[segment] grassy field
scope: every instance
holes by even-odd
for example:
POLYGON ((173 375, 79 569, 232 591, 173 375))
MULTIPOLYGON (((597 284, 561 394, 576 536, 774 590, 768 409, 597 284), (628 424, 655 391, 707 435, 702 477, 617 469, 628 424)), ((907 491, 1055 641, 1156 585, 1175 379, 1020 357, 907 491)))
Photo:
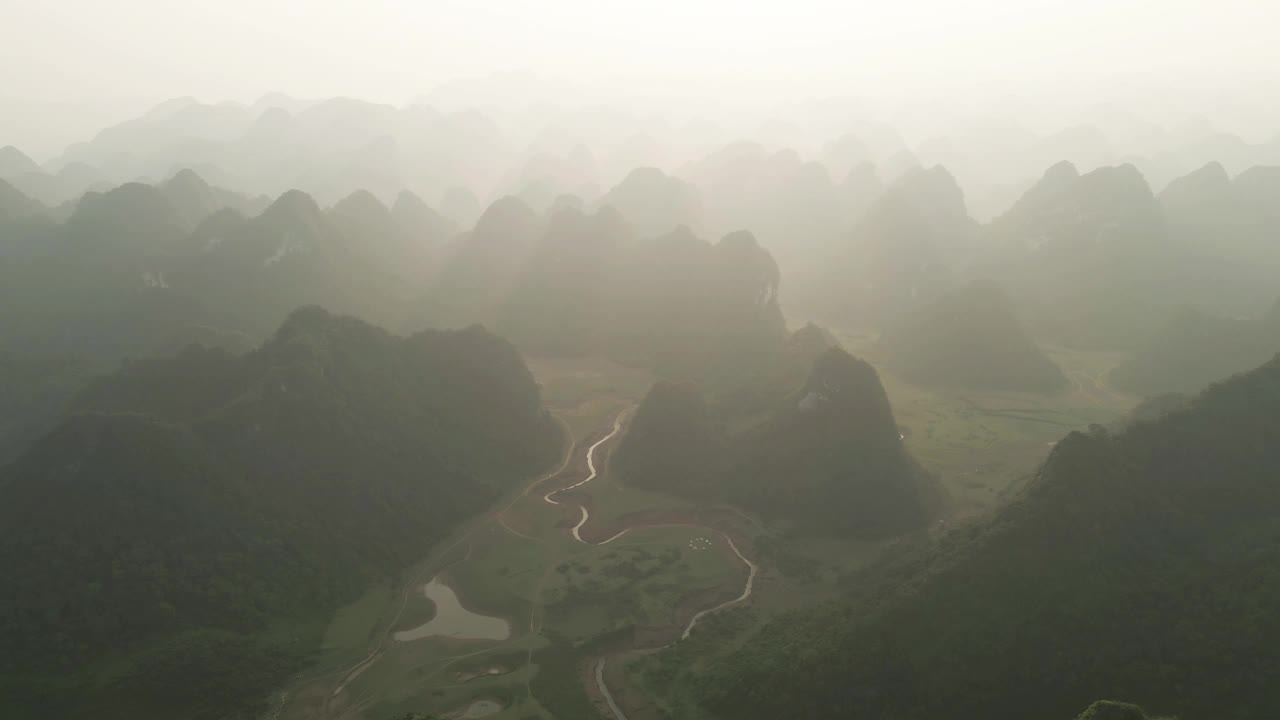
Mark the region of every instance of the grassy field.
POLYGON ((727 551, 723 538, 704 529, 675 526, 643 528, 629 533, 620 540, 601 546, 581 546, 557 566, 543 593, 549 630, 576 643, 584 642, 598 635, 632 626, 659 626, 676 622, 674 612, 681 599, 692 593, 738 582, 745 574, 742 564, 727 551))
MULTIPOLYGON (((693 507, 687 500, 621 486, 608 471, 607 455, 617 440, 602 446, 597 455, 598 477, 586 486, 556 496, 562 505, 546 504, 543 494, 585 478, 584 448, 611 430, 614 420, 637 404, 654 380, 647 372, 596 359, 533 359, 529 361, 548 405, 570 430, 577 446, 567 472, 526 493, 515 491, 495 505, 495 511, 468 524, 405 575, 400 584, 375 587, 331 618, 312 677, 355 665, 378 648, 377 658, 349 682, 336 700, 312 697, 310 704, 286 705, 280 719, 320 717, 391 718, 409 711, 454 715, 476 700, 494 700, 504 707, 494 720, 522 720, 584 714, 591 706, 582 682, 582 661, 604 644, 634 628, 676 625, 682 602, 700 591, 716 592, 741 585, 746 570, 717 533, 684 526, 643 527, 603 546, 583 546, 568 533, 580 517, 579 501, 590 505, 590 526, 600 532, 623 527, 619 518, 642 511, 676 513, 693 507), (388 631, 424 623, 435 609, 420 593, 421 583, 443 570, 467 610, 508 620, 513 633, 504 641, 466 641, 437 637, 402 643, 386 640, 388 631)), ((1116 421, 1136 400, 1111 390, 1103 380, 1118 356, 1050 349, 1073 383, 1067 392, 1049 395, 924 388, 900 381, 867 338, 843 337, 846 348, 877 365, 909 451, 947 488, 951 517, 989 512, 1031 475, 1057 441, 1069 431, 1116 421)), ((878 555, 884 544, 810 538, 778 527, 751 530, 751 552, 761 566, 750 606, 711 615, 679 652, 695 654, 704 643, 730 644, 775 614, 837 596, 842 578, 878 555)), ((635 658, 625 671, 628 685, 651 681, 662 654, 635 658)), ((337 681, 313 684, 330 694, 337 681)))
POLYGON ((549 407, 564 421, 578 445, 570 472, 526 493, 514 493, 496 505, 497 510, 459 530, 418 566, 406 572, 400 587, 378 586, 334 615, 325 633, 324 657, 311 674, 330 678, 302 689, 308 702, 287 703, 278 717, 285 719, 322 716, 384 718, 411 711, 453 715, 478 699, 495 700, 505 707, 494 719, 554 716, 535 699, 531 689, 540 670, 536 657, 556 665, 539 683, 560 708, 580 683, 575 673, 576 650, 551 652, 553 642, 587 642, 627 626, 670 624, 679 601, 689 593, 740 580, 744 572, 740 561, 726 551, 721 538, 688 527, 643 527, 603 547, 590 547, 575 541, 567 531, 579 520, 578 499, 592 504, 592 522, 606 522, 635 511, 688 508, 687 501, 621 487, 608 476, 606 444, 597 455, 598 478, 577 491, 559 495, 563 505, 549 505, 542 498, 547 491, 585 478, 585 465, 580 461, 586 445, 608 432, 619 414, 635 406, 653 382, 649 373, 600 360, 530 360, 549 407), (421 584, 441 570, 467 610, 508 620, 513 634, 504 641, 476 641, 434 637, 408 642, 386 640, 388 631, 414 626, 430 618, 435 609, 420 593, 421 584), (340 669, 362 667, 336 697, 319 697, 340 685, 340 669), (358 664, 377 649, 374 662, 358 664), (501 672, 476 672, 497 664, 501 672))
POLYGON ((1092 424, 1108 424, 1122 418, 1139 399, 1108 387, 1105 375, 1123 359, 1123 354, 1079 351, 1049 347, 1045 349, 1072 382, 1065 392, 1044 394, 949 388, 928 388, 903 382, 896 376, 875 342, 864 335, 838 336, 849 351, 871 362, 878 370, 906 444, 914 457, 943 483, 949 493, 954 514, 961 517, 980 513, 996 506, 1033 474, 1056 442, 1072 430, 1085 430, 1092 424))

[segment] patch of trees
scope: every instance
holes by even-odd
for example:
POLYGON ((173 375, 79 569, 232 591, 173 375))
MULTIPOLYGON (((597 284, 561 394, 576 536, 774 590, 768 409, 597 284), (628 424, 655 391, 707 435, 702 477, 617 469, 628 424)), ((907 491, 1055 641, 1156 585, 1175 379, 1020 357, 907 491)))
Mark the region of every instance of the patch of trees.
MULTIPOLYGON (((1280 362, 1278 358, 1251 372, 1214 385, 1196 399, 1114 434, 1101 428, 1064 437, 1028 488, 994 516, 954 530, 943 538, 906 543, 850 580, 844 600, 768 623, 736 654, 683 681, 715 717, 743 719, 789 716, 876 718, 1070 717, 1098 697, 1125 697, 1160 711, 1233 720, 1280 714, 1272 681, 1280 667, 1272 648, 1280 641, 1280 622, 1272 610, 1280 600, 1280 484, 1280 362)), ((1109 717, 1115 708, 1095 707, 1092 717, 1109 717)))
MULTIPOLYGON (((32 690, 53 677, 75 688, 58 694, 57 707, 74 718, 108 697, 142 708, 129 717, 221 717, 248 702, 313 648, 272 645, 261 633, 276 620, 325 613, 356 596, 370 582, 400 571, 466 516, 483 508, 505 485, 555 461, 559 432, 541 405, 538 388, 514 347, 478 328, 395 337, 364 323, 308 307, 293 313, 268 344, 244 357, 194 346, 174 357, 139 361, 91 385, 73 403, 75 412, 0 473, 0 567, 12 589, 0 599, 0 675, 11 685, 32 690), (101 688, 96 674, 103 668, 124 669, 126 682, 101 688), (172 680, 163 694, 150 678, 172 680)), ((48 707, 35 704, 9 708, 17 717, 44 716, 48 707)))
POLYGON ((732 430, 722 417, 715 417, 698 387, 690 383, 659 383, 646 395, 610 464, 626 483, 706 499, 726 500, 746 506, 765 516, 784 519, 811 532, 870 537, 892 535, 923 525, 933 508, 933 483, 905 451, 885 393, 873 367, 838 348, 828 348, 818 356, 802 386, 779 398, 772 411, 761 422, 732 430))
POLYGON ((1131 358, 1111 372, 1110 378, 1117 386, 1142 395, 1198 392, 1210 383, 1258 366, 1280 350, 1280 304, 1276 304, 1265 316, 1249 318, 1230 318, 1205 314, 1192 309, 1183 309, 1136 350, 1131 358))
POLYGON ((1034 392, 1050 392, 1064 387, 1068 382, 1062 372, 1025 333, 1006 294, 993 283, 975 283, 965 288, 945 294, 934 302, 890 325, 883 335, 895 369, 903 379, 926 385, 985 388, 1034 392))

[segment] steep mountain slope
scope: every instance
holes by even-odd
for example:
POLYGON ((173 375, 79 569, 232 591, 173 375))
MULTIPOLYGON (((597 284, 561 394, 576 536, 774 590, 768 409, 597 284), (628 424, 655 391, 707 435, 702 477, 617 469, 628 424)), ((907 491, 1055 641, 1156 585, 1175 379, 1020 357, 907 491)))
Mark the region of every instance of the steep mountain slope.
POLYGON ((597 353, 650 368, 665 376, 736 382, 773 363, 787 334, 778 298, 780 271, 772 256, 748 231, 733 232, 712 244, 683 226, 658 237, 643 237, 613 205, 605 204, 587 213, 570 197, 554 203, 546 215, 539 216, 518 198, 506 197, 492 203, 473 230, 458 237, 419 305, 418 323, 438 327, 481 323, 510 338, 528 352, 555 355, 597 353))
POLYGON ((612 284, 609 354, 648 366, 663 374, 731 384, 753 375, 773 361, 787 335, 778 298, 780 272, 770 253, 748 232, 731 233, 713 245, 682 228, 661 237, 638 242, 623 259, 612 284))
POLYGON ((1110 436, 1105 430, 1067 435, 1022 495, 991 518, 938 540, 905 547, 852 579, 846 599, 822 610, 779 620, 753 637, 741 653, 713 664, 691 683, 717 717, 746 720, 781 716, 926 719, 1067 717, 1096 697, 1125 697, 1154 709, 1228 720, 1276 716, 1280 711, 1272 680, 1280 665, 1272 649, 1280 639, 1280 621, 1271 610, 1280 600, 1280 529, 1275 520, 1280 504, 1280 357, 1253 371, 1214 386, 1188 405, 1110 436))
POLYGON ((0 349, 0 465, 4 465, 55 424, 76 392, 92 375, 92 366, 82 358, 59 355, 31 354, 12 349, 0 349))
POLYGON ((43 212, 45 208, 41 203, 25 195, 12 185, 4 180, 0 180, 0 227, 7 223, 25 219, 43 212))
POLYGON ((431 252, 398 223, 387 208, 366 192, 350 197, 326 213, 307 195, 293 190, 281 196, 260 215, 246 219, 226 210, 208 218, 185 242, 185 254, 175 262, 167 282, 227 318, 229 323, 257 338, 265 335, 296 307, 317 304, 391 328, 405 327, 407 308, 429 276, 425 256, 431 252))
POLYGON ((40 171, 38 164, 17 148, 12 145, 0 146, 0 178, 8 178, 28 173, 40 171))
POLYGON ((721 490, 726 444, 723 428, 716 422, 701 389, 693 382, 660 381, 654 384, 638 407, 625 435, 610 460, 611 469, 630 485, 697 497, 711 497, 721 490))
POLYGON ((185 233, 181 217, 159 189, 134 182, 104 193, 86 193, 65 223, 15 228, 12 237, 0 239, 8 256, 0 265, 0 347, 25 354, 75 355, 108 368, 123 357, 175 350, 192 341, 241 346, 233 333, 194 298, 170 286, 168 271, 183 253, 185 233))
POLYGON ((860 537, 885 537, 921 526, 933 510, 937 497, 928 478, 906 452, 882 386, 873 367, 838 348, 827 348, 820 353, 801 389, 778 401, 764 421, 733 432, 726 430, 735 414, 723 406, 713 410, 699 389, 690 383, 657 383, 646 396, 615 455, 612 467, 626 483, 697 497, 732 500, 767 517, 786 521, 807 532, 860 537))
POLYGON ((825 276, 820 279, 825 296, 826 314, 836 319, 877 324, 895 317, 953 287, 958 273, 968 264, 977 249, 978 225, 968 214, 961 189, 951 175, 939 165, 930 169, 914 168, 888 187, 855 227, 849 242, 828 259, 825 276))
POLYGON ((624 255, 633 245, 632 231, 616 210, 606 207, 589 216, 574 208, 563 208, 550 217, 546 231, 538 241, 504 303, 498 323, 502 333, 527 351, 556 354, 571 354, 597 351, 605 347, 611 318, 610 292, 624 255))
POLYGON ((989 248, 981 273, 999 280, 1019 306, 1027 308, 1030 324, 1038 332, 1074 346, 1124 347, 1133 343, 1167 303, 1177 298, 1179 258, 1168 244, 1162 209, 1141 174, 1131 165, 1103 167, 1081 176, 1069 162, 1054 165, 1008 212, 992 221, 987 230, 989 248))
POLYGON ((536 239, 543 229, 542 219, 525 203, 517 198, 508 196, 497 200, 486 209, 471 231, 460 236, 451 255, 442 265, 435 284, 426 293, 422 313, 425 324, 438 327, 458 326, 477 322, 492 325, 500 315, 503 299, 507 297, 529 257, 536 239))
POLYGON ((838 348, 829 348, 818 358, 805 384, 764 425, 738 438, 727 489, 730 497, 764 515, 781 517, 816 532, 863 537, 890 536, 925 524, 935 501, 927 477, 905 450, 885 392, 873 367, 838 348))
POLYGON ((264 210, 268 203, 264 197, 250 198, 228 190, 211 186, 193 170, 185 167, 157 187, 180 217, 185 229, 192 230, 207 217, 222 209, 232 209, 244 215, 254 215, 264 210))
POLYGON ((1275 296, 1275 276, 1280 270, 1280 246, 1274 241, 1280 229, 1280 169, 1273 167, 1252 167, 1231 179, 1221 164, 1214 162, 1171 182, 1158 196, 1167 218, 1170 237, 1188 257, 1189 270, 1180 278, 1188 286, 1185 301, 1219 314, 1251 313, 1275 296))
POLYGON ((399 570, 508 484, 550 463, 556 455, 557 431, 540 403, 537 387, 514 347, 478 328, 397 338, 359 321, 311 308, 296 311, 264 347, 241 357, 193 346, 176 357, 136 362, 82 392, 74 413, 0 474, 0 568, 12 583, 0 609, 0 680, 20 717, 77 716, 116 717, 218 717, 250 710, 265 690, 312 648, 313 638, 270 639, 262 634, 273 622, 325 612, 357 595, 366 583, 399 570))
POLYGON ((977 387, 1037 392, 1053 391, 1066 385, 1066 377, 1023 331, 1009 299, 998 286, 988 283, 977 283, 947 294, 886 330, 883 338, 889 349, 895 369, 905 380, 927 385, 977 387))
POLYGON ((1211 383, 1257 366, 1280 350, 1280 302, 1266 316, 1255 318, 1230 318, 1208 315, 1189 309, 1181 311, 1147 341, 1124 363, 1111 373, 1111 379, 1119 387, 1144 395, 1196 392, 1211 383))
POLYGON ((769 152, 760 144, 743 142, 729 145, 681 169, 680 176, 699 189, 705 209, 705 224, 708 229, 719 234, 747 228, 790 269, 799 267, 805 270, 825 245, 846 234, 882 191, 873 167, 860 166, 848 172, 848 178, 832 177, 824 166, 812 161, 804 162, 794 150, 769 152))
POLYGON ((612 206, 633 226, 640 237, 649 238, 669 233, 681 226, 697 229, 702 219, 702 202, 696 188, 655 168, 641 167, 631 171, 622 182, 607 192, 598 202, 598 206, 612 206))

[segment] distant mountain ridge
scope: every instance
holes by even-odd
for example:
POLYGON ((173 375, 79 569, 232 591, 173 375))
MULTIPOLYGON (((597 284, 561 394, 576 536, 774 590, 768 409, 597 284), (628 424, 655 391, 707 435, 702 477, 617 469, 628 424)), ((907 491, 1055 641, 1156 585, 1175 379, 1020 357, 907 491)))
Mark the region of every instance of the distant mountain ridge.
POLYGON ((991 283, 977 283, 944 295, 926 307, 886 329, 882 339, 891 354, 894 369, 903 379, 925 385, 986 388, 1036 392, 1050 392, 1064 387, 1067 382, 1065 375, 1024 332, 1011 302, 1000 287, 991 283))
POLYGON ((1180 311, 1138 348, 1131 357, 1112 371, 1110 377, 1117 386, 1147 396, 1175 393, 1194 393, 1215 382, 1255 367, 1280 351, 1280 302, 1267 313, 1255 318, 1230 318, 1206 314, 1190 309, 1180 311))

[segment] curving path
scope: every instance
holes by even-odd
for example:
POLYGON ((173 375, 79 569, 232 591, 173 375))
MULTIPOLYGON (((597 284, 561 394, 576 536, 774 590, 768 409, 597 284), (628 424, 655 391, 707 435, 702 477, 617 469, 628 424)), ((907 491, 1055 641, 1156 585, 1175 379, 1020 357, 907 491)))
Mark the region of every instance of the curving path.
MULTIPOLYGON (((507 525, 503 516, 517 502, 539 485, 564 471, 569 466, 573 453, 573 434, 562 420, 557 418, 565 428, 568 445, 563 459, 558 468, 537 478, 503 507, 490 513, 436 554, 441 557, 470 539, 475 530, 491 521, 496 521, 513 534, 533 541, 537 539, 519 532, 507 525)), ((647 650, 660 650, 688 638, 699 620, 708 615, 745 601, 751 596, 759 567, 744 555, 729 535, 717 529, 702 525, 688 524, 721 535, 735 554, 748 567, 748 575, 742 592, 738 597, 700 611, 691 618, 678 639, 667 645, 647 650)), ((611 431, 588 447, 586 453, 588 476, 576 483, 549 491, 543 495, 543 500, 550 505, 562 505, 555 497, 562 492, 582 487, 598 477, 599 472, 595 464, 595 453, 598 448, 618 435, 628 411, 624 410, 616 417, 611 431)), ((329 697, 335 698, 356 678, 382 657, 392 633, 382 634, 379 641, 364 658, 338 675, 338 681, 329 697)), ((594 666, 594 679, 601 694, 616 720, 627 720, 626 715, 608 689, 604 676, 607 658, 603 656, 598 658, 594 666)), ((600 546, 613 542, 641 525, 627 527, 607 539, 593 543, 582 539, 580 532, 589 520, 590 514, 586 505, 579 504, 581 518, 569 532, 575 540, 585 545, 600 546)), ((403 589, 400 607, 388 627, 393 629, 405 610, 410 592, 425 580, 425 576, 421 575, 412 579, 403 589)), ((465 557, 455 562, 464 562, 470 555, 470 545, 465 557)))
MULTIPOLYGON (((329 696, 330 700, 337 696, 356 678, 382 657, 394 628, 405 612, 411 592, 428 580, 425 571, 410 579, 402 589, 400 606, 388 625, 387 633, 380 634, 378 643, 372 647, 366 656, 350 667, 340 673, 338 682, 329 696)), ((501 523, 502 515, 536 487, 564 471, 571 462, 575 441, 572 429, 561 417, 553 416, 564 432, 564 452, 561 462, 557 467, 538 476, 505 506, 475 523, 452 543, 434 554, 441 559, 464 542, 468 542, 472 534, 488 521, 497 518, 501 523)), ((470 557, 471 547, 468 543, 466 555, 459 562, 463 562, 470 557)), ((328 714, 329 702, 325 702, 324 713, 328 714)))
POLYGON ((698 621, 702 617, 747 600, 752 595, 754 582, 759 567, 743 555, 731 538, 727 534, 720 532, 730 547, 740 560, 748 566, 749 572, 742 594, 735 598, 708 609, 701 610, 693 616, 681 635, 681 640, 687 639, 698 621))
MULTIPOLYGON (((735 555, 748 567, 748 576, 742 593, 737 597, 710 608, 699 611, 690 620, 677 641, 650 650, 661 650, 689 637, 698 621, 705 616, 747 600, 752 594, 758 567, 743 554, 728 534, 708 526, 693 525, 722 535, 735 555)), ((586 478, 572 485, 550 491, 544 495, 544 501, 553 505, 561 505, 553 496, 563 491, 574 489, 584 485, 595 479, 598 474, 594 460, 594 453, 600 446, 618 434, 626 411, 622 411, 615 420, 612 431, 589 447, 586 456, 589 473, 586 478)), ((627 720, 626 716, 607 687, 604 676, 607 658, 603 655, 595 661, 594 678, 600 692, 616 720, 627 720)), ((590 544, 581 537, 580 531, 589 519, 589 509, 580 503, 581 517, 571 531, 573 538, 583 544, 601 546, 618 539, 636 527, 629 527, 602 541, 590 544)))

